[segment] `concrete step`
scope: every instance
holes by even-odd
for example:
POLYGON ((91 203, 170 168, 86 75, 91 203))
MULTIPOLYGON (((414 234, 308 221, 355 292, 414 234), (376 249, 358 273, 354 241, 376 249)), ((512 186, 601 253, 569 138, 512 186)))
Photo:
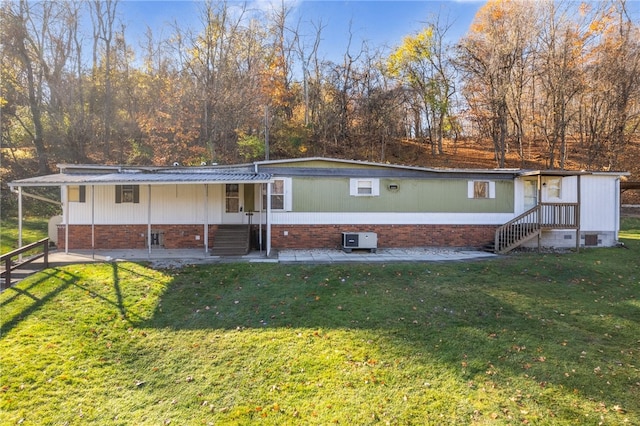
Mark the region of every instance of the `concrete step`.
POLYGON ((211 250, 211 254, 215 256, 239 256, 246 255, 249 251, 249 247, 250 229, 248 225, 220 225, 216 232, 211 250))

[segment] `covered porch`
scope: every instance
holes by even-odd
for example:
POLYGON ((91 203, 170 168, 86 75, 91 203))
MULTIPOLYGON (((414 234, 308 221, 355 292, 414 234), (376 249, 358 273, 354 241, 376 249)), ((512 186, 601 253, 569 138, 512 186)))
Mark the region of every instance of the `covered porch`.
POLYGON ((244 169, 232 169, 220 167, 160 168, 130 168, 118 166, 93 166, 59 165, 61 173, 11 182, 10 187, 18 196, 19 238, 22 243, 22 197, 32 197, 55 203, 61 207, 62 215, 57 218, 57 230, 53 238, 59 248, 67 253, 71 250, 145 250, 149 253, 184 249, 201 250, 204 255, 211 255, 217 238, 224 240, 223 234, 231 228, 242 232, 230 234, 232 238, 244 238, 243 245, 248 253, 251 244, 267 257, 271 250, 271 175, 244 169), (60 202, 33 195, 28 190, 33 187, 60 187, 60 202))

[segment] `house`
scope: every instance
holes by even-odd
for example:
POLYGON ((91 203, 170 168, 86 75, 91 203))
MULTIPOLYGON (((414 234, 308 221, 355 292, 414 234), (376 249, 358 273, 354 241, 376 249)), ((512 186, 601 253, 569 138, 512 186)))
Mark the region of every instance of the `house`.
POLYGON ((377 247, 482 247, 491 243, 496 252, 505 252, 519 246, 579 247, 615 245, 619 236, 620 178, 627 173, 544 170, 494 169, 437 169, 324 158, 301 158, 227 166, 169 167, 146 167, 60 164, 58 174, 13 181, 10 185, 22 198, 30 186, 60 186, 63 214, 55 237, 59 247, 65 249, 135 249, 196 248, 220 255, 246 253, 250 246, 270 252, 274 249, 339 248, 344 244, 344 233, 374 233, 377 247))

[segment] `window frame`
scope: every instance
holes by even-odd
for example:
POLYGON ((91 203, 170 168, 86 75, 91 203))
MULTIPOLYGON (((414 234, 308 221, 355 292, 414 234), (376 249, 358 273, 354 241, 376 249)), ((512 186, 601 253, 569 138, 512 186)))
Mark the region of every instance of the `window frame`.
MULTIPOLYGON (((270 187, 271 202, 270 205, 272 211, 292 211, 292 178, 286 177, 278 177, 273 179, 273 182, 267 183, 270 187), (274 185, 276 181, 282 181, 282 192, 274 193, 274 185), (282 197, 282 207, 274 207, 274 197, 282 197)), ((266 210, 267 204, 267 193, 266 186, 263 186, 262 201, 263 206, 266 210)))
POLYGON ((469 199, 480 200, 496 199, 495 181, 484 179, 476 179, 474 180, 468 180, 468 192, 467 196, 469 199), (482 197, 477 196, 476 184, 482 183, 486 185, 486 196, 482 197))
POLYGON ((350 196, 361 197, 376 197, 380 195, 380 180, 377 178, 351 178, 349 183, 350 191, 350 196), (369 189, 368 193, 361 190, 365 190, 369 189))
POLYGON ((548 199, 552 199, 557 200, 562 199, 562 177, 549 177, 545 179, 544 186, 546 186, 547 196, 548 199), (557 182, 557 185, 554 183, 557 182))
POLYGON ((140 196, 139 185, 115 185, 115 200, 116 204, 138 204, 140 201, 140 196), (127 196, 125 197, 126 194, 128 194, 131 193, 131 199, 127 196))
POLYGON ((67 188, 67 200, 71 202, 86 203, 86 185, 69 185, 67 188))

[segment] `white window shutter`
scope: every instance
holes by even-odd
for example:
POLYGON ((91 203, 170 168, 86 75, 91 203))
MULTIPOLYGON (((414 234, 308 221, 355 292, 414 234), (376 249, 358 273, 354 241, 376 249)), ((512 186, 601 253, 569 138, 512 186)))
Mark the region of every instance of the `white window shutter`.
POLYGON ((496 198, 496 188, 495 183, 494 181, 490 181, 489 184, 489 198, 492 199, 496 198))
POLYGON ((474 198, 474 181, 468 181, 468 198, 474 198))
POLYGON ((379 196, 380 194, 380 188, 379 179, 371 179, 372 189, 371 195, 374 196, 379 196))
POLYGON ((292 178, 288 177, 284 178, 283 177, 284 183, 284 210, 287 211, 292 211, 292 178))

